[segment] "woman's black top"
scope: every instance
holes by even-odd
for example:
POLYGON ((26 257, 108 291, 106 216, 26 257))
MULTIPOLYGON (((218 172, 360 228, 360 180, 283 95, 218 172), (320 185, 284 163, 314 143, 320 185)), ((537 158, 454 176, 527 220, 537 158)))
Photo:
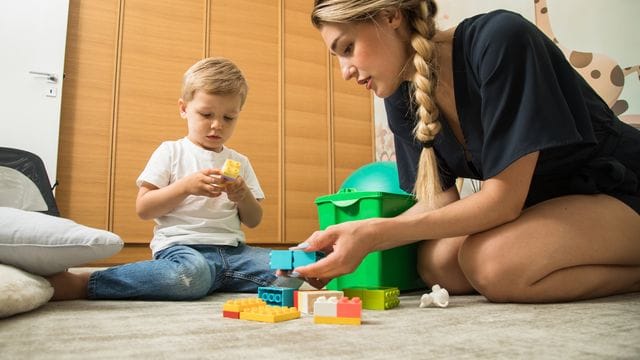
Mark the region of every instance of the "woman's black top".
MULTIPOLYGON (((434 146, 444 190, 453 186, 457 177, 485 180, 495 176, 516 160, 529 153, 540 151, 525 207, 551 198, 569 194, 587 194, 606 193, 618 198, 640 213, 640 131, 620 121, 598 95, 570 65, 558 47, 532 23, 516 13, 500 10, 466 19, 456 27, 453 43, 453 71, 456 108, 465 143, 458 142, 446 120, 441 118, 442 130, 435 138, 434 146)), ((422 147, 414 138, 412 133, 417 117, 411 98, 410 84, 406 81, 395 93, 385 99, 388 121, 394 137, 400 184, 405 191, 411 192, 414 186, 418 161, 422 147)))

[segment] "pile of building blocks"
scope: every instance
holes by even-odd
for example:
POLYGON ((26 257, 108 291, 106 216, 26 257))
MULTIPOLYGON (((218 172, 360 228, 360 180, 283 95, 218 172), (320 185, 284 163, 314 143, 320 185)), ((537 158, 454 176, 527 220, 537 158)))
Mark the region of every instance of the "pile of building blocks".
POLYGON ((315 302, 319 297, 323 296, 327 298, 334 297, 338 299, 342 298, 344 295, 343 291, 329 290, 301 290, 297 291, 294 291, 294 305, 301 313, 308 314, 313 314, 314 310, 313 308, 315 302))
POLYGON ((319 324, 361 325, 362 302, 356 297, 350 299, 346 297, 339 298, 333 297, 327 298, 323 296, 317 298, 314 304, 314 323, 319 324))
POLYGON ((235 181, 235 179, 239 176, 241 167, 241 163, 237 161, 230 159, 226 159, 221 170, 221 174, 224 179, 231 181, 235 181))
POLYGON ((309 290, 295 291, 290 288, 260 287, 256 298, 244 298, 227 300, 223 306, 223 317, 245 320, 274 323, 299 318, 301 313, 314 314, 314 324, 343 324, 360 325, 363 305, 359 297, 350 298, 345 297, 342 291, 309 290), (287 305, 291 300, 295 306, 287 305))
POLYGON ((262 299, 256 298, 244 298, 240 299, 232 299, 227 301, 223 306, 223 317, 246 320, 264 322, 269 322, 274 323, 294 319, 300 317, 300 313, 295 307, 277 306, 271 306, 266 304, 262 299))
MULTIPOLYGON (((347 297, 347 293, 343 291, 319 290, 308 290, 296 291, 291 288, 267 287, 258 287, 258 297, 234 299, 227 300, 223 306, 223 317, 254 321, 274 323, 299 318, 302 313, 314 315, 314 324, 335 324, 360 325, 362 311, 364 304, 360 296, 347 297)), ((393 305, 392 297, 394 288, 388 289, 349 289, 353 293, 361 294, 369 297, 369 306, 373 309, 396 307, 398 302, 393 305), (379 298, 384 299, 386 295, 387 302, 380 302, 379 298)))
POLYGON ((324 257, 324 253, 316 251, 314 252, 306 252, 302 250, 272 250, 270 253, 270 269, 288 270, 292 270, 300 266, 308 265, 317 261, 324 257))
POLYGON ((400 303, 399 296, 400 292, 397 287, 371 287, 367 288, 363 287, 364 288, 348 288, 342 290, 345 297, 357 297, 361 299, 363 309, 374 310, 386 310, 397 307, 400 303))
POLYGON ((294 290, 293 288, 273 287, 258 287, 258 298, 262 299, 267 305, 280 306, 292 307, 294 304, 293 296, 294 290))

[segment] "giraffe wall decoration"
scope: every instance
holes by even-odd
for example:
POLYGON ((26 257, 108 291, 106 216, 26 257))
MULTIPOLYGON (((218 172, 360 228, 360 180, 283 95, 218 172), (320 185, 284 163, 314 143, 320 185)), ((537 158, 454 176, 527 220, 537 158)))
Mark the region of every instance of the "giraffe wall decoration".
POLYGON ((598 53, 573 50, 559 42, 552 29, 550 18, 550 12, 547 4, 547 0, 534 0, 535 16, 535 23, 549 38, 553 40, 563 52, 570 63, 585 79, 604 100, 609 106, 622 120, 640 128, 640 114, 625 114, 629 106, 628 102, 619 98, 624 86, 626 77, 632 74, 634 79, 640 80, 640 65, 636 65, 623 68, 613 59, 606 55, 598 53))

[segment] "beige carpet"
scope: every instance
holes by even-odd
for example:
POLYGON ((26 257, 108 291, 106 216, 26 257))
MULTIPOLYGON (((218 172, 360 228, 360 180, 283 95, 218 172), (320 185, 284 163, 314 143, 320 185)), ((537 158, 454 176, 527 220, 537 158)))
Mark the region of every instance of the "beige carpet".
POLYGON ((640 293, 575 303, 542 305, 492 304, 480 296, 452 297, 449 308, 418 308, 420 293, 402 295, 400 307, 386 311, 364 310, 362 326, 315 325, 309 316, 277 324, 269 324, 223 318, 220 313, 223 303, 229 298, 256 296, 249 294, 218 294, 196 302, 73 301, 49 303, 35 311, 0 320, 0 359, 167 359, 171 358, 212 359, 425 359, 438 358, 451 359, 640 359, 640 293))

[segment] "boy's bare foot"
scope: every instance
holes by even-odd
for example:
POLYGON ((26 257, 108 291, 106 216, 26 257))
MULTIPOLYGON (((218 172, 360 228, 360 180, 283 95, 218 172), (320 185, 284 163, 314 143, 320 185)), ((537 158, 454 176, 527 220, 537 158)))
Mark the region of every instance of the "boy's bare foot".
POLYGON ((54 289, 54 293, 51 301, 86 299, 87 297, 87 287, 90 274, 89 272, 83 273, 77 273, 77 274, 66 271, 59 273, 46 277, 46 278, 54 289))

